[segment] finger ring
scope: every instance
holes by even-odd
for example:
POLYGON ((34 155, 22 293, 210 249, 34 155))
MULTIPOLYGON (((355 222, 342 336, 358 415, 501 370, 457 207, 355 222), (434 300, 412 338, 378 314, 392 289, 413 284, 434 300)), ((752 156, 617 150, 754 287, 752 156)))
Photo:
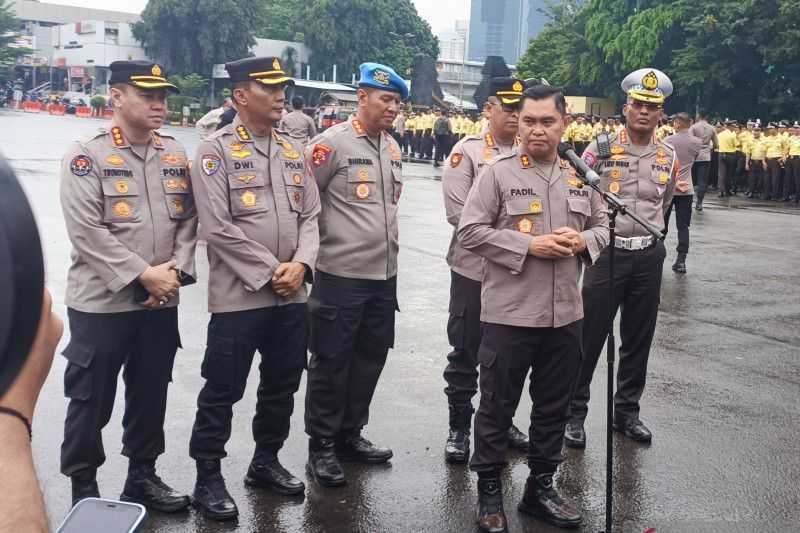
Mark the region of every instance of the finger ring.
POLYGON ((159 305, 163 306, 164 305, 168 302, 168 299, 164 298, 163 298, 159 301, 159 305))

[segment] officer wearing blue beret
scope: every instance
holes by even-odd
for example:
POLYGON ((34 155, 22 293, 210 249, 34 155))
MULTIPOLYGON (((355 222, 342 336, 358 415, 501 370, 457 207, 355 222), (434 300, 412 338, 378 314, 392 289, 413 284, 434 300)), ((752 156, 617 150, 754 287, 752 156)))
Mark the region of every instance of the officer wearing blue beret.
POLYGON ((348 460, 369 463, 385 463, 394 455, 390 449, 378 447, 362 436, 362 428, 367 424, 370 404, 390 348, 394 345, 398 240, 397 210, 402 190, 402 166, 400 146, 389 133, 403 100, 408 97, 408 85, 389 67, 375 63, 361 64, 356 117, 347 122, 334 126, 312 140, 306 150, 306 158, 320 190, 322 209, 319 221, 320 245, 316 268, 317 274, 308 303, 311 317, 305 423, 310 440, 307 470, 318 483, 325 486, 343 486, 345 478, 339 460, 348 460))

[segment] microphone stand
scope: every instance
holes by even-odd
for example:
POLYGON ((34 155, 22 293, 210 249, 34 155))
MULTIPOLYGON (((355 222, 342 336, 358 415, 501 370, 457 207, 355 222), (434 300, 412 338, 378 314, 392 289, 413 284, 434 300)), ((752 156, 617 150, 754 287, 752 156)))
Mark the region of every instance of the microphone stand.
POLYGON ((601 190, 598 182, 589 181, 580 169, 573 166, 581 177, 584 184, 595 190, 605 201, 609 209, 609 284, 608 307, 609 321, 607 341, 607 416, 606 439, 607 443, 606 466, 606 495, 605 518, 605 533, 612 533, 613 501, 613 433, 612 429, 613 419, 614 372, 616 345, 613 326, 615 312, 614 305, 615 288, 614 283, 616 220, 618 214, 626 215, 644 228, 655 238, 659 240, 664 240, 665 236, 660 230, 648 222, 640 218, 636 213, 629 211, 625 203, 617 196, 609 192, 601 190))

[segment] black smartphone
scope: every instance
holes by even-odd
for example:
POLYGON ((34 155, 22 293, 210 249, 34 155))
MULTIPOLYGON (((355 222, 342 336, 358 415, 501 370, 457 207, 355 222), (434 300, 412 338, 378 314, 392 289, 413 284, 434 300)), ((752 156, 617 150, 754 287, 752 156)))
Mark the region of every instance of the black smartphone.
POLYGON ((86 498, 76 504, 58 528, 57 533, 136 533, 144 522, 146 515, 146 508, 139 504, 96 498, 86 498))

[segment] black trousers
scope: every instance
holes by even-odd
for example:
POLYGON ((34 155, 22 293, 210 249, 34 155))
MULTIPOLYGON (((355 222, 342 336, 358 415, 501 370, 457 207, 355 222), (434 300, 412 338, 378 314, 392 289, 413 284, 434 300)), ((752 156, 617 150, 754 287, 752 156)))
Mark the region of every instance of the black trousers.
POLYGON ((533 402, 531 417, 528 463, 534 474, 553 473, 560 462, 564 429, 569 417, 569 406, 582 356, 582 322, 578 321, 560 328, 530 328, 484 323, 479 356, 481 401, 475 420, 475 448, 470 464, 472 470, 478 472, 494 472, 505 464, 508 444, 508 430, 529 369, 533 368, 529 391, 533 402))
POLYGON ((783 190, 784 196, 788 196, 792 194, 800 194, 800 156, 791 156, 787 159, 786 166, 786 172, 783 190))
POLYGON ((451 135, 436 135, 435 138, 436 143, 436 147, 435 162, 442 162, 446 158, 450 148, 451 135))
POLYGON ((676 215, 676 224, 678 235, 678 244, 676 249, 678 253, 688 254, 689 250, 689 230, 691 222, 692 210, 692 198, 691 194, 686 196, 673 196, 672 202, 665 214, 665 229, 668 231, 671 214, 674 208, 676 215))
POLYGON ((190 441, 190 456, 197 460, 221 459, 226 456, 225 446, 231 435, 232 408, 243 396, 256 349, 261 353, 256 411, 252 424, 253 437, 256 444, 255 459, 276 454, 288 436, 290 420, 294 405, 294 395, 298 389, 305 364, 308 335, 308 319, 306 303, 280 306, 235 312, 213 313, 208 326, 207 348, 200 372, 206 381, 197 399, 198 407, 190 441))
POLYGON ((419 156, 421 154, 421 150, 420 145, 421 147, 422 131, 415 131, 412 137, 412 141, 411 152, 419 156))
POLYGON ((735 184, 735 176, 737 161, 737 157, 736 153, 720 153, 719 160, 719 190, 721 194, 730 194, 732 188, 735 184))
POLYGON ((368 422, 370 404, 395 336, 395 313, 398 308, 396 293, 396 277, 385 280, 366 280, 345 278, 318 271, 309 300, 309 309, 311 316, 311 331, 309 347, 311 356, 308 367, 305 420, 306 431, 311 437, 332 438, 360 431, 368 422))
POLYGON ((735 178, 732 184, 733 191, 737 192, 745 189, 746 185, 746 172, 745 174, 746 157, 743 152, 736 152, 736 161, 735 178))
MULTIPOLYGON (((614 400, 615 417, 620 420, 638 418, 640 409, 639 402, 645 388, 647 367, 652 340, 656 325, 660 294, 663 263, 666 253, 663 242, 659 241, 656 245, 645 250, 635 251, 615 250, 615 286, 614 316, 621 306, 619 358, 617 376, 617 388, 614 400)), ((592 377, 609 331, 609 248, 602 252, 597 264, 584 272, 582 296, 584 304, 584 357, 571 407, 571 418, 581 421, 587 417, 592 377)))
POLYGON ((766 172, 764 192, 766 196, 770 196, 775 200, 781 193, 781 175, 782 169, 779 158, 767 158, 767 172, 766 172))
POLYGON ((451 271, 450 299, 447 332, 449 343, 453 349, 447 356, 448 363, 444 371, 443 376, 447 384, 444 390, 451 408, 460 409, 471 408, 471 399, 477 393, 478 385, 477 356, 481 338, 481 283, 451 271))
POLYGON ((754 193, 757 191, 763 190, 765 186, 764 179, 765 172, 761 160, 751 160, 749 173, 748 192, 754 193))
POLYGON ((720 161, 720 153, 717 151, 712 151, 711 158, 711 163, 709 173, 709 186, 713 188, 718 188, 718 184, 720 161))
POLYGON ((420 146, 420 150, 423 158, 431 159, 433 157, 434 139, 432 134, 432 130, 428 129, 424 133, 421 140, 420 146))
POLYGON ((699 162, 694 162, 692 170, 692 174, 695 180, 695 193, 697 197, 697 204, 701 205, 703 201, 709 185, 709 174, 711 165, 711 161, 703 161, 699 162))
POLYGON ((97 468, 103 464, 106 458, 102 440, 102 430, 108 423, 112 414, 119 372, 124 365, 123 380, 125 384, 125 407, 123 417, 122 454, 132 460, 150 461, 156 459, 165 450, 164 424, 168 386, 177 349, 180 345, 177 308, 159 310, 112 313, 87 313, 68 308, 68 316, 71 338, 63 354, 68 360, 64 378, 65 394, 69 401, 64 429, 64 439, 61 449, 61 472, 67 476, 86 475, 93 477, 97 468))
POLYGON ((405 153, 411 153, 413 144, 413 131, 407 130, 403 137, 403 141, 401 145, 402 151, 405 153))

